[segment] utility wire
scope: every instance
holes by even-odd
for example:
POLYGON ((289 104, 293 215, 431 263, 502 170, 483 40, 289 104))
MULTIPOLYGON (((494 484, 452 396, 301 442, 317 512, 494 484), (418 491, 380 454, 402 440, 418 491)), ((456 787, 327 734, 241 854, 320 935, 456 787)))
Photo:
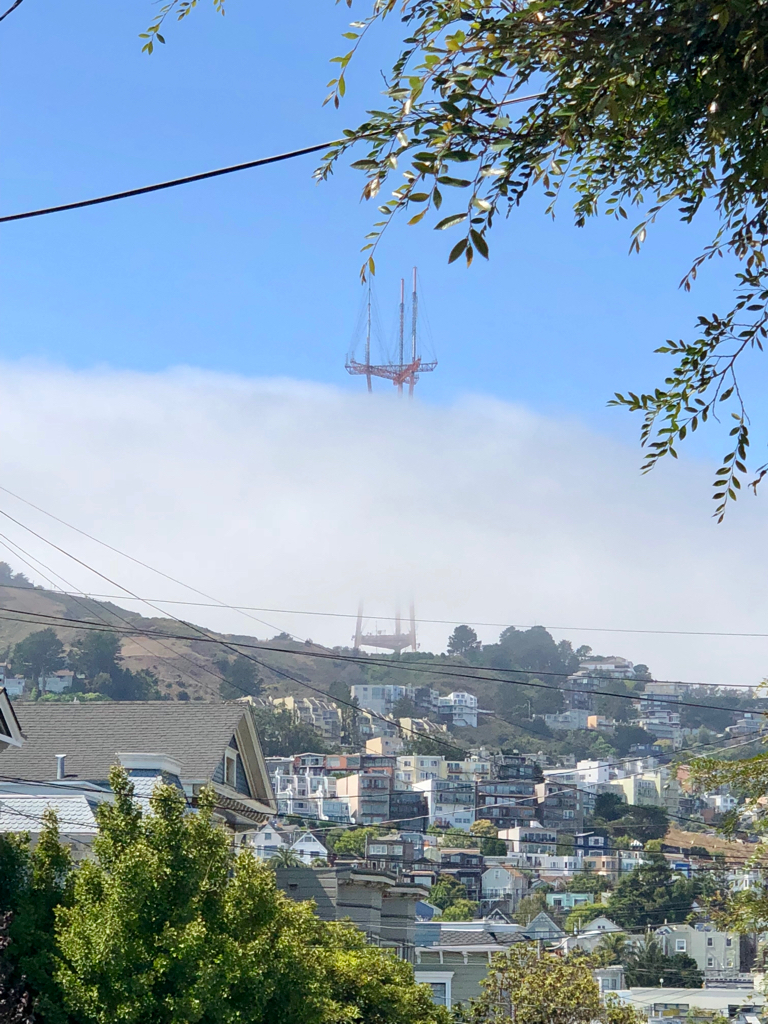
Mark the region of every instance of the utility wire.
MULTIPOLYGON (((723 631, 687 630, 670 630, 585 626, 566 626, 543 623, 487 622, 461 617, 461 621, 464 625, 526 630, 538 625, 549 630, 572 632, 595 632, 658 635, 669 635, 768 639, 768 633, 723 631)), ((240 605, 220 601, 202 602, 163 598, 151 598, 155 603, 190 607, 215 608, 242 612, 249 611, 300 616, 351 619, 357 619, 357 612, 341 612, 240 605)), ((89 593, 84 595, 95 600, 144 600, 113 594, 89 593)), ((421 624, 456 625, 460 619, 449 620, 418 617, 414 620, 421 624)), ((395 615, 366 614, 365 618, 386 621, 395 621, 395 615)), ((34 588, 16 584, 1 583, 0 588, 29 590, 34 588)), ((122 552, 117 552, 145 567, 152 568, 122 552)), ((280 628, 269 623, 261 623, 275 629, 280 628)), ((179 583, 189 589, 193 589, 187 584, 179 583)))
MULTIPOLYGON (((332 141, 246 162, 133 189, 75 202, 8 215, 0 216, 0 223, 15 221, 92 206, 175 187, 244 170, 284 161, 328 149, 337 143, 332 141)), ((3 17, 12 11, 8 10, 3 17)))
POLYGON ((14 2, 0 17, 0 21, 4 20, 10 14, 19 7, 23 0, 14 0, 14 2))
MULTIPOLYGON (((737 713, 739 709, 710 703, 672 699, 668 695, 653 696, 642 693, 621 693, 605 690, 590 690, 541 682, 538 677, 542 675, 570 678, 570 673, 538 670, 475 667, 466 666, 460 671, 454 665, 436 666, 371 657, 363 657, 325 650, 280 647, 270 643, 250 643, 224 640, 191 623, 156 608, 163 617, 170 618, 198 634, 162 632, 142 629, 136 626, 124 631, 115 626, 115 631, 150 637, 158 637, 216 644, 224 647, 236 654, 242 654, 242 650, 253 650, 377 667, 385 667, 408 672, 441 676, 445 679, 466 679, 476 683, 491 682, 535 688, 623 699, 645 703, 668 705, 672 707, 691 707, 737 713), (497 673, 533 676, 525 680, 508 678, 497 673), (481 672, 497 674, 477 675, 481 672)), ((69 628, 104 628, 101 623, 44 613, 19 610, 17 614, 56 623, 64 623, 69 628)), ((25 621, 5 612, 14 610, 0 609, 0 616, 12 621, 25 621)), ((688 686, 712 686, 717 684, 684 682, 688 686)), ((271 672, 278 672, 276 668, 266 663, 258 662, 271 672)), ((74 556, 68 555, 80 564, 91 568, 74 556)), ((358 705, 350 705, 359 710, 371 711, 358 705)), ((149 603, 147 599, 132 595, 138 600, 149 603)), ((38 538, 52 544, 40 535, 35 533, 38 538)), ((666 680, 648 680, 652 682, 670 682, 666 680)), ((318 691, 327 699, 327 691, 318 691)), ((67 552, 53 544, 62 554, 67 552)), ((302 685, 306 685, 302 680, 294 680, 302 685)), ((1 510, 0 515, 8 515, 1 510)), ((332 698, 342 703, 339 698, 332 698)))
MULTIPOLYGON (((195 631, 206 642, 216 643, 266 669, 312 691, 327 699, 326 692, 282 670, 268 664, 251 655, 243 654, 242 649, 265 649, 264 645, 244 644, 234 645, 213 636, 205 630, 164 611, 105 575, 58 545, 46 538, 6 512, 0 509, 0 514, 112 585, 118 587, 131 597, 141 600, 150 607, 164 615, 195 631)), ((531 681, 522 683, 518 680, 508 679, 499 680, 498 677, 480 676, 449 671, 448 678, 467 678, 477 681, 499 681, 542 688, 567 691, 567 687, 531 681)), ((600 691, 606 695, 649 701, 665 704, 668 700, 629 694, 612 694, 605 691, 600 691)), ((320 657, 340 660, 330 652, 292 651, 283 649, 283 653, 294 653, 312 657, 320 657)), ((732 708, 678 701, 677 706, 683 705, 706 707, 733 712, 732 708)), ((447 748, 464 752, 464 748, 442 740, 435 741, 447 748)), ((345 656, 343 660, 367 664, 371 664, 375 659, 362 659, 345 656)), ((359 711, 359 706, 337 697, 337 702, 359 711)), ((370 715, 391 725, 391 720, 368 710, 370 715)), ((424 667, 397 665, 410 671, 424 671, 424 667)), ((545 672, 535 674, 558 675, 567 677, 566 673, 545 672)), ((397 664, 391 661, 383 661, 385 665, 397 664)), ((414 735, 421 735, 415 730, 408 730, 414 735)), ((574 692, 584 692, 575 688, 569 688, 574 692)), ((529 673, 524 670, 523 674, 533 674, 532 669, 529 673)), ((280 650, 275 648, 265 648, 269 650, 280 650)), ((179 639, 192 639, 187 636, 179 639)))
MULTIPOLYGON (((27 560, 31 559, 70 587, 75 586, 50 567, 4 535, 0 534, 3 544, 18 558, 35 572, 43 576, 55 589, 59 589, 49 576, 27 560), (17 552, 22 552, 26 559, 17 552)), ((160 647, 170 652, 174 659, 180 659, 218 680, 227 682, 226 677, 220 672, 204 664, 198 664, 182 652, 174 650, 158 638, 154 638, 160 647)), ((131 636, 140 648, 152 657, 166 663, 174 670, 197 685, 198 679, 167 658, 157 654, 140 641, 145 634, 136 634, 131 636)), ((109 622, 100 612, 98 608, 89 608, 76 593, 65 594, 91 614, 97 615, 107 628, 105 632, 115 632, 114 624, 109 622)), ((133 629, 133 623, 117 612, 108 610, 110 614, 133 629)), ((88 596, 81 592, 82 597, 88 596)))

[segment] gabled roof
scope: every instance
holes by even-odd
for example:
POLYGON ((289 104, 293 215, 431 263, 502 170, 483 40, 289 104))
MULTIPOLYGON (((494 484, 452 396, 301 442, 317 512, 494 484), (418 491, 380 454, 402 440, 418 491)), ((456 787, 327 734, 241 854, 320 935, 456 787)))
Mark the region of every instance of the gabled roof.
POLYGON ((534 918, 524 930, 525 937, 532 940, 554 940, 564 937, 565 932, 556 925, 546 913, 541 912, 534 918))
POLYGON ((271 806, 273 799, 265 764, 248 706, 235 702, 150 702, 49 703, 25 703, 23 715, 26 738, 22 748, 8 748, 2 755, 3 774, 34 781, 56 779, 56 754, 66 754, 66 777, 94 781, 105 781, 119 751, 140 751, 166 754, 177 761, 181 768, 180 777, 186 782, 211 780, 231 740, 235 736, 254 799, 271 806))
POLYGON ((21 746, 24 740, 20 725, 10 700, 4 687, 0 687, 0 751, 21 746))

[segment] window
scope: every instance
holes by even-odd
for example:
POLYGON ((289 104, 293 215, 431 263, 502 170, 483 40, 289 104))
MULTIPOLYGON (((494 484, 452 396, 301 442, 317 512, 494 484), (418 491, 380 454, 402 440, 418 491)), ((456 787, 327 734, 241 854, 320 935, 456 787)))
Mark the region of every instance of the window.
POLYGON ((224 764, 224 778, 225 784, 233 788, 236 788, 236 756, 234 752, 228 749, 225 753, 224 764))
POLYGON ((730 958, 727 962, 727 967, 729 968, 733 968, 734 964, 734 961, 731 959, 730 958))
POLYGON ((726 940, 725 944, 727 948, 732 946, 732 937, 728 936, 727 935, 726 940))
POLYGON ((368 853, 374 855, 386 855, 387 851, 387 846, 384 844, 371 844, 368 848, 368 853))
POLYGON ((709 956, 707 960, 707 964, 708 968, 710 968, 714 966, 714 958, 710 956, 709 956))
POLYGON ((714 938, 708 935, 707 940, 707 946, 711 948, 714 944, 714 938))
POLYGON ((687 952, 687 940, 677 938, 675 944, 675 948, 676 952, 687 952))
POLYGON ((563 813, 563 819, 573 819, 574 817, 574 811, 572 810, 564 810, 563 813))

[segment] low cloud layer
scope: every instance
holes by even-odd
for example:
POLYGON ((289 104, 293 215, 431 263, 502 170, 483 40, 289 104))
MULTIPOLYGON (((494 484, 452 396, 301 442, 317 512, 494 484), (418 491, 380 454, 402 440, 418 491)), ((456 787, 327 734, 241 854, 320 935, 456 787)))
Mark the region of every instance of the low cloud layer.
MULTIPOLYGON (((276 608, 354 613, 361 596, 369 614, 392 615, 398 599, 404 611, 413 595, 419 617, 460 622, 543 623, 574 642, 647 663, 659 677, 754 685, 768 672, 768 639, 595 632, 595 628, 767 632, 766 497, 742 501, 722 528, 708 518, 709 465, 677 464, 641 478, 637 450, 592 434, 576 422, 562 422, 477 396, 443 408, 349 393, 288 380, 250 380, 182 369, 154 375, 107 371, 79 372, 6 364, 0 376, 2 484, 90 533, 228 603, 276 608)), ((0 508, 126 587, 151 598, 201 599, 88 541, 0 492, 0 508)), ((175 612, 214 628, 270 636, 280 628, 330 644, 350 642, 355 620, 255 612, 269 627, 230 611, 174 607, 175 612)), ((90 594, 120 592, 5 518, 1 533, 90 594)), ((421 624, 421 647, 443 650, 450 625, 421 624)), ((3 547, 0 555, 41 583, 46 581, 3 547)), ((482 640, 495 640, 498 628, 478 626, 482 640)))

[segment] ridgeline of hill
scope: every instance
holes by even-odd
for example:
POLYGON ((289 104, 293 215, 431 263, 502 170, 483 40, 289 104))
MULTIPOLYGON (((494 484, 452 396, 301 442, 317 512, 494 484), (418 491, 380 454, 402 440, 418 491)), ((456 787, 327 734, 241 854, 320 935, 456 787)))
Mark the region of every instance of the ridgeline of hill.
MULTIPOLYGON (((193 626, 166 617, 147 617, 107 601, 66 595, 32 585, 27 578, 0 561, 0 659, 30 679, 27 637, 51 628, 64 646, 59 657, 87 680, 85 688, 118 699, 214 700, 249 694, 266 696, 328 696, 331 700, 350 701, 350 686, 363 683, 382 685, 392 683, 436 690, 442 695, 463 688, 476 695, 482 712, 476 729, 453 729, 451 741, 467 747, 480 745, 581 758, 624 756, 633 744, 654 741, 632 722, 638 711, 633 699, 642 692, 650 675, 646 665, 635 666, 635 678, 596 680, 588 699, 593 712, 617 723, 612 734, 597 731, 551 732, 543 718, 566 707, 568 678, 592 652, 588 646, 574 650, 569 641, 556 642, 544 627, 503 630, 497 643, 481 645, 471 628, 458 625, 449 639, 447 655, 418 652, 399 655, 365 654, 338 647, 332 649, 293 640, 285 633, 267 640, 243 634, 221 634, 200 626, 201 631, 223 644, 205 640, 193 626), (241 659, 225 646, 260 644, 258 649, 243 648, 241 659), (471 678, 478 668, 484 669, 487 678, 471 678), (95 650, 101 637, 106 648, 95 650)), ((764 710, 766 701, 702 686, 696 690, 696 706, 681 706, 682 726, 698 732, 701 743, 722 732, 745 710, 764 710)), ((417 702, 404 697, 393 710, 396 717, 428 717, 417 692, 417 702)))

